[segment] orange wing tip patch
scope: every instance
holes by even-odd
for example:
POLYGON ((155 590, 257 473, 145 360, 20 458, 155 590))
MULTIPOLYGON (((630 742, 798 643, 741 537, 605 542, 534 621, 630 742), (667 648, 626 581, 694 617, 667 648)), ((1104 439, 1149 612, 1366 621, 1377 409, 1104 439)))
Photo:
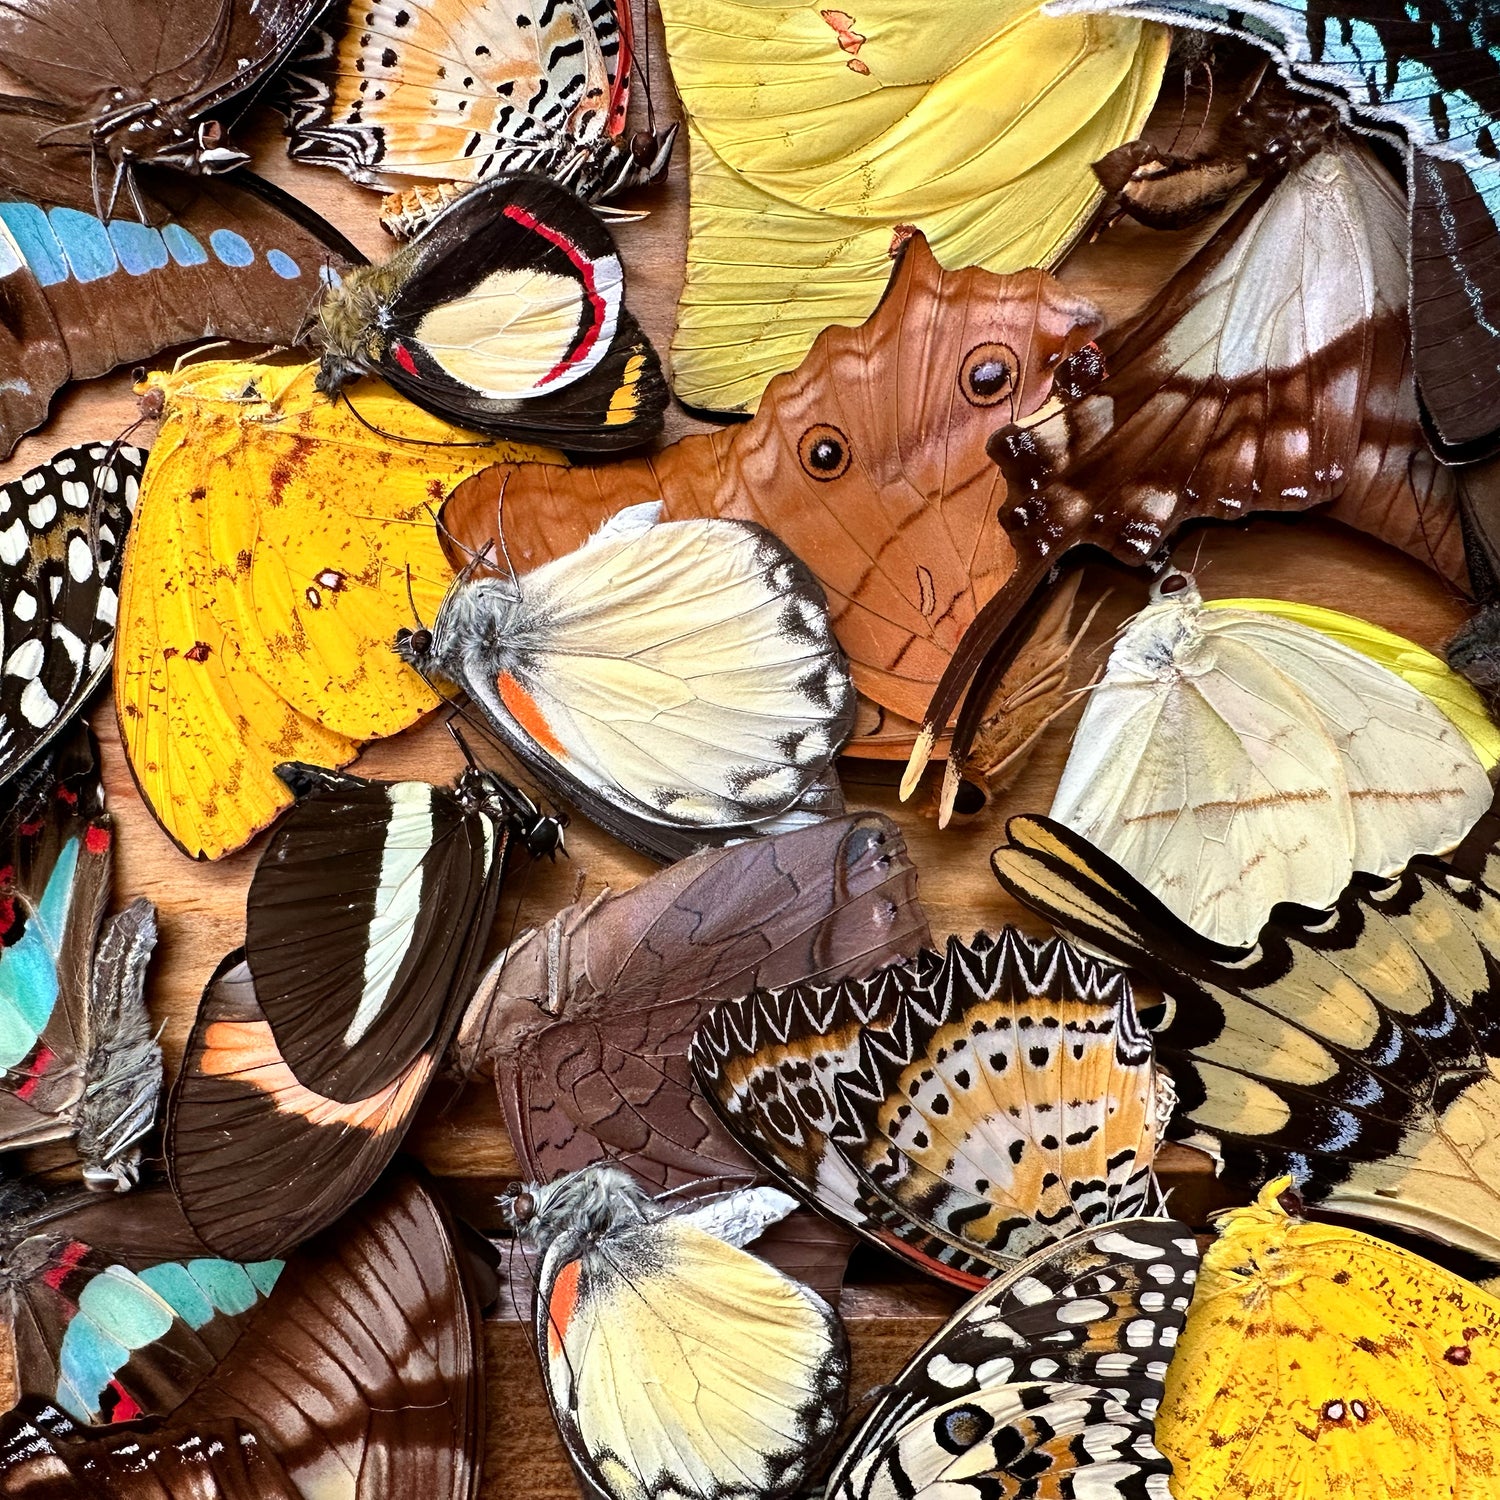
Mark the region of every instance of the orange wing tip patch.
POLYGON ((538 704, 522 684, 509 672, 501 672, 497 677, 497 687, 501 701, 506 710, 527 735, 543 749, 558 759, 567 759, 567 751, 551 729, 538 704))
POLYGON ((621 425, 635 419, 639 406, 639 383, 646 363, 643 355, 637 354, 628 359, 621 384, 612 395, 605 419, 606 426, 621 425))
POLYGON ((574 1260, 565 1265, 556 1277, 548 1301, 548 1344, 549 1358, 555 1360, 561 1357, 563 1344, 578 1304, 581 1260, 574 1260))

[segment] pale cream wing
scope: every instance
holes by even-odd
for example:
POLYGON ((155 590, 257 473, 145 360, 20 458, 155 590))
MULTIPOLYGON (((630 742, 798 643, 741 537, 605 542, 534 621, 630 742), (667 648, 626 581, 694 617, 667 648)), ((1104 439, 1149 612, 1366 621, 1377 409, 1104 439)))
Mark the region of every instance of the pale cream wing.
POLYGON ((1395 875, 1415 854, 1451 851, 1489 806, 1494 794, 1482 764, 1457 727, 1430 699, 1387 667, 1315 630, 1258 611, 1225 609, 1202 612, 1198 626, 1216 641, 1235 640, 1258 653, 1298 687, 1339 751, 1349 794, 1355 832, 1353 868, 1380 875, 1395 875))
POLYGON ((1238 945, 1252 943, 1273 903, 1288 899, 1319 907, 1334 901, 1350 878, 1355 834, 1336 746, 1295 685, 1251 649, 1226 638, 1208 672, 1103 681, 1094 691, 1080 724, 1050 815, 1086 837, 1137 877, 1185 921, 1212 940, 1238 945))
POLYGON ((592 791, 653 821, 706 826, 762 821, 790 810, 827 771, 853 724, 854 694, 846 659, 834 638, 822 592, 797 559, 763 529, 737 522, 687 521, 657 525, 636 535, 598 537, 576 552, 521 578, 521 605, 494 659, 468 662, 469 686, 503 722, 508 719, 592 791))
POLYGON ((695 1500, 786 1493, 799 1485, 841 1420, 847 1373, 847 1346, 836 1316, 816 1295, 754 1257, 681 1220, 668 1218, 600 1239, 575 1260, 552 1255, 544 1268, 537 1331, 554 1412, 576 1463, 616 1500, 695 1500))

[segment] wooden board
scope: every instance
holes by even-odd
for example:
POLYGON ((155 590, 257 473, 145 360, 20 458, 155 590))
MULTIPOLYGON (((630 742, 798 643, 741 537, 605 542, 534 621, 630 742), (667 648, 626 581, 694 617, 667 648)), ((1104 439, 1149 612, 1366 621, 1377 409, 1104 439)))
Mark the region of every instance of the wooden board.
MULTIPOLYGON (((1465 617, 1466 602, 1414 562, 1373 541, 1312 518, 1258 521, 1195 534, 1182 549, 1210 596, 1269 595, 1307 600, 1360 614, 1435 649, 1465 617)), ((107 699, 92 716, 103 750, 106 791, 119 829, 115 901, 145 894, 159 908, 162 939, 150 974, 149 997, 172 1067, 177 1063, 203 985, 223 954, 243 941, 245 893, 261 843, 217 864, 194 864, 174 849, 135 793, 107 699)), ((880 809, 900 821, 921 874, 921 894, 937 934, 968 934, 1009 922, 1042 936, 1046 930, 1000 892, 987 862, 1010 814, 1048 808, 1079 708, 1055 724, 1012 789, 971 822, 939 834, 931 815, 932 776, 909 805, 896 800, 897 765, 846 761, 841 770, 850 807, 880 809)), ((578 1494, 542 1395, 526 1329, 504 1305, 486 1331, 490 1404, 485 1496, 569 1500, 578 1494)), ((915 1279, 873 1250, 858 1253, 843 1306, 855 1354, 853 1399, 894 1374, 956 1304, 951 1293, 915 1279)), ((458 1202, 479 1203, 517 1170, 492 1090, 485 1082, 426 1108, 408 1142, 412 1152, 450 1185, 458 1202)), ((685 148, 668 183, 631 200, 650 217, 617 229, 629 273, 628 301, 664 356, 670 339, 681 280, 687 218, 685 148)), ((508 894, 494 936, 496 947, 568 901, 639 882, 653 867, 579 821, 569 830, 570 859, 531 870, 508 894)), ((1138 307, 1189 253, 1201 235, 1169 237, 1124 228, 1075 254, 1062 273, 1118 318, 1138 307)), ((371 255, 384 255, 390 244, 375 220, 379 199, 330 172, 292 166, 283 155, 276 118, 267 115, 244 137, 254 149, 256 169, 319 210, 371 255)), ((138 416, 127 371, 64 393, 45 429, 24 441, 0 471, 1 483, 72 443, 117 436, 138 416)), ((369 749, 356 767, 363 775, 446 780, 460 768, 459 755, 439 723, 430 723, 369 749)), ((1145 602, 1146 580, 1112 564, 1090 566, 1080 595, 1079 618, 1094 600, 1105 599, 1083 646, 1086 678, 1104 660, 1114 631, 1145 602)), ((1163 1158, 1176 1212, 1196 1221, 1227 1195, 1210 1180, 1206 1158, 1173 1146, 1163 1158)), ((658 119, 674 117, 658 27, 653 26, 652 62, 658 119)), ((677 409, 668 418, 670 438, 704 426, 677 409)))

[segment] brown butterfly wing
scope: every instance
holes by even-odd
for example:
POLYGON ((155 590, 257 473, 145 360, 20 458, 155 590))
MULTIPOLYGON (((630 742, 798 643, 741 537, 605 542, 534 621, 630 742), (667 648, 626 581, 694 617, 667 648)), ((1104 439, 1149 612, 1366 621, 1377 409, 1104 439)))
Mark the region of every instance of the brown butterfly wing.
POLYGON ((169 1105, 165 1152, 172 1183, 192 1228, 219 1254, 239 1261, 275 1258, 337 1218, 372 1185, 392 1158, 436 1068, 442 1046, 434 1040, 395 1082, 375 1095, 348 1105, 303 1087, 281 1055, 260 1006, 241 950, 224 959, 204 992, 169 1105))
POLYGON ((445 1213, 430 1193, 409 1177, 388 1180, 288 1264, 271 1298, 223 1363, 180 1412, 177 1425, 233 1419, 260 1432, 303 1495, 329 1490, 359 1500, 392 1500, 403 1495, 428 1500, 466 1500, 477 1492, 483 1436, 483 1383, 478 1321, 445 1213))
POLYGON ((58 112, 35 101, 0 99, 0 207, 13 238, 0 231, 0 269, 6 292, 6 316, 0 320, 0 457, 9 452, 21 435, 44 421, 54 391, 69 379, 90 379, 178 344, 216 337, 266 345, 294 343, 320 291, 324 267, 341 270, 363 259, 342 235, 292 198, 245 172, 195 180, 176 173, 137 174, 150 224, 140 224, 123 204, 107 227, 99 220, 88 151, 41 147, 38 138, 60 123, 58 112))
MULTIPOLYGON (((996 517, 1006 491, 985 449, 995 428, 1033 413, 1047 400, 1058 364, 1087 345, 1102 324, 1095 308, 1040 270, 1000 277, 980 270, 944 271, 919 233, 906 242, 882 301, 865 325, 825 329, 799 368, 771 382, 752 421, 709 438, 690 438, 648 461, 595 472, 526 466, 504 474, 504 537, 517 568, 554 557, 626 502, 660 498, 670 519, 707 514, 758 522, 776 534, 810 567, 827 594, 834 625, 862 695, 908 719, 919 719, 951 653, 979 608, 1011 576, 1015 551, 996 517)), ((483 550, 498 557, 498 479, 453 500, 442 519, 460 558, 483 550)))

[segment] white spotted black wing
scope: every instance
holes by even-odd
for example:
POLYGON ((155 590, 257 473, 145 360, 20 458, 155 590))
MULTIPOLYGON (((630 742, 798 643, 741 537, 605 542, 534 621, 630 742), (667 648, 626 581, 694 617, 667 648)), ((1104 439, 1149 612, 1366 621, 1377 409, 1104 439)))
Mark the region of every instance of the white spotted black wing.
POLYGON ((7 781, 69 723, 107 673, 111 660, 124 541, 146 456, 142 449, 124 445, 88 444, 65 451, 0 488, 0 758, 0 783, 7 781))
POLYGON ((1094 1224, 1149 1212, 1156 1207, 1152 1161, 1172 1094, 1157 1069, 1125 975, 1058 941, 1037 943, 1010 928, 885 968, 867 979, 763 991, 723 1004, 700 1026, 692 1047, 693 1064, 707 1095, 745 1148, 813 1203, 932 1274, 973 1289, 1042 1246, 1094 1224))
POLYGON ((827 1500, 952 1500, 1042 1496, 1076 1500, 1168 1500, 1170 1465, 1155 1446, 1154 1425, 1164 1382, 1195 1283, 1199 1249, 1189 1228, 1171 1219, 1141 1217, 1081 1233, 1039 1253, 977 1295, 918 1353, 886 1391, 835 1466, 826 1488, 827 1500))

